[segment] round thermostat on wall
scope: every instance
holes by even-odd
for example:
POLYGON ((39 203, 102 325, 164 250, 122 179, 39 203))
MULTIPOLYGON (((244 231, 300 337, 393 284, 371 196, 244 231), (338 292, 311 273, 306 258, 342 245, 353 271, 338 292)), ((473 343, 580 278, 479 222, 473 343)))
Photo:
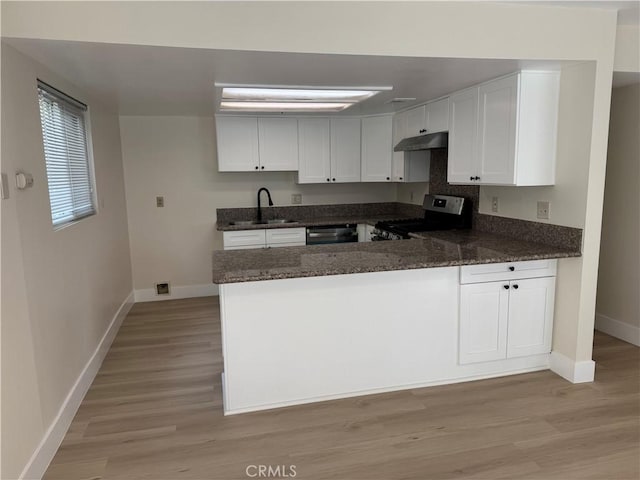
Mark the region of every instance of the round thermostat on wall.
POLYGON ((16 175, 16 185, 18 189, 23 190, 32 187, 34 182, 33 176, 31 174, 22 172, 18 172, 16 175))

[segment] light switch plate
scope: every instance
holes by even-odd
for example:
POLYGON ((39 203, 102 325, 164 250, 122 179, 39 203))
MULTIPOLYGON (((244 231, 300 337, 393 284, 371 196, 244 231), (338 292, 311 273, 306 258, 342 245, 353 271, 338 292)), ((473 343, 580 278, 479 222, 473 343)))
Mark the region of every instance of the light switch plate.
POLYGON ((8 199, 10 198, 9 187, 8 177, 6 173, 2 173, 1 175, 0 173, 1 178, 0 185, 0 195, 2 199, 8 199))
POLYGON ((537 204, 537 218, 540 219, 549 219, 550 217, 550 202, 546 201, 538 201, 537 204))
POLYGON ((162 196, 157 196, 156 199, 156 205, 159 209, 160 208, 164 207, 164 197, 162 196))
POLYGON ((291 204, 301 204, 302 202, 302 194, 298 193, 293 193, 295 194, 291 194, 291 204))

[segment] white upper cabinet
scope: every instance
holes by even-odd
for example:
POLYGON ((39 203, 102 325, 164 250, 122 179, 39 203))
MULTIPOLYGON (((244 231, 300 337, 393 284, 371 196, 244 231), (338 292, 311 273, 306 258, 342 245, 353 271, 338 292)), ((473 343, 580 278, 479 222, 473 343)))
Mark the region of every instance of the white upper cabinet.
POLYGON ((518 76, 512 76, 482 85, 478 90, 479 100, 478 111, 477 166, 478 174, 482 183, 497 184, 513 184, 515 180, 514 176, 517 109, 518 76))
POLYGON ((426 114, 425 105, 403 112, 406 116, 406 126, 405 137, 412 137, 424 134, 426 133, 426 114))
POLYGON ((222 172, 235 171, 254 171, 259 170, 260 161, 258 154, 258 118, 252 117, 216 116, 216 122, 218 157, 218 170, 222 172))
POLYGON ((295 118, 258 118, 258 125, 260 169, 267 171, 294 171, 298 170, 298 120, 295 118))
MULTIPOLYGON (((393 118, 393 140, 392 144, 394 148, 402 139, 407 138, 407 128, 408 112, 404 111, 394 115, 393 118)), ((394 152, 392 154, 392 180, 395 182, 405 182, 405 152, 394 152)))
POLYGON ((559 73, 524 71, 453 94, 450 98, 448 182, 453 183, 505 185, 552 185, 555 181, 555 168, 559 87, 559 73))
POLYGON ((221 115, 216 117, 216 122, 218 153, 218 170, 222 172, 263 171, 298 171, 298 147, 297 118, 260 118, 252 116, 225 116, 221 115))
POLYGON ((359 118, 300 118, 298 122, 299 166, 298 183, 335 183, 360 182, 361 136, 361 124, 359 118))
POLYGON ((478 93, 478 88, 471 88, 450 96, 449 134, 448 143, 448 172, 447 179, 449 183, 466 183, 473 182, 476 174, 476 148, 478 93))
POLYGON ((367 117, 362 119, 362 137, 361 182, 387 182, 391 181, 392 161, 392 117, 388 115, 386 116, 367 117))
MULTIPOLYGON (((404 138, 444 131, 448 131, 449 103, 449 97, 409 110, 398 113, 393 118, 393 146, 397 145, 404 138)), ((424 182, 429 181, 430 163, 430 151, 417 151, 415 152, 393 152, 392 165, 392 181, 405 183, 410 182, 424 182)))
POLYGON ((427 104, 426 103, 425 108, 426 133, 433 133, 447 131, 449 130, 449 97, 447 97, 427 104))
POLYGON ((361 172, 361 120, 358 118, 331 118, 330 123, 331 153, 331 182, 339 183, 356 182, 360 182, 361 172))
POLYGON ((300 118, 298 121, 299 171, 298 176, 298 183, 325 183, 330 180, 331 172, 331 153, 330 122, 328 118, 300 118))
POLYGON ((449 129, 449 98, 448 97, 399 113, 396 117, 401 117, 400 121, 403 123, 403 128, 404 136, 397 141, 403 138, 410 137, 431 133, 446 131, 449 129))

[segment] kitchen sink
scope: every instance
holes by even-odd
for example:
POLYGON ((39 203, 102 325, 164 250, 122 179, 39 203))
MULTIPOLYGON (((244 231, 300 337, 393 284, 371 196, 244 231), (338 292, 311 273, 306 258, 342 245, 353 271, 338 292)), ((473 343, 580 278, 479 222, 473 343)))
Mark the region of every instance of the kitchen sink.
POLYGON ((229 222, 230 225, 235 226, 246 226, 257 225, 274 224, 297 223, 297 221, 288 219, 268 219, 270 220, 260 221, 260 222, 253 220, 241 220, 229 222))
POLYGON ((288 219, 271 219, 266 221, 267 224, 275 224, 294 223, 298 223, 297 221, 288 219))
MULTIPOLYGON (((235 226, 248 226, 258 224, 258 221, 248 220, 246 221, 233 221, 229 222, 230 225, 235 226)), ((259 222, 262 223, 264 222, 259 222)))

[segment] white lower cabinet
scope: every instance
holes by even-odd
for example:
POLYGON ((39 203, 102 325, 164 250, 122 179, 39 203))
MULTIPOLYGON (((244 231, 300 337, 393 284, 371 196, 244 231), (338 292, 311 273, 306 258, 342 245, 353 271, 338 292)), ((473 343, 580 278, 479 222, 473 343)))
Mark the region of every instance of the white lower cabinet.
POLYGON ((497 360, 506 358, 507 344, 507 328, 509 304, 509 291, 503 288, 502 282, 465 285, 461 286, 459 360, 461 364, 497 360))
POLYGON ((295 246, 306 245, 306 230, 303 226, 299 228, 293 228, 271 229, 266 230, 266 247, 289 246, 295 246))
POLYGON ((266 243, 265 229, 255 229, 251 230, 228 231, 223 232, 223 242, 224 250, 258 248, 264 248, 266 243))
MULTIPOLYGON (((513 278, 513 273, 506 268, 507 273, 504 280, 465 284, 461 285, 460 300, 459 363, 464 364, 483 362, 549 353, 551 349, 555 290, 555 276, 532 278, 513 278)), ((526 262, 520 262, 517 267, 526 267, 526 262)), ((554 275, 556 261, 552 262, 554 275)), ((466 278, 463 267, 462 280, 466 278)))
POLYGON ((509 318, 507 334, 507 357, 511 358, 551 352, 553 316, 555 293, 555 277, 540 278, 510 281, 509 299, 509 318))
POLYGON ((302 227, 294 228, 260 229, 232 231, 223 232, 223 246, 224 250, 231 250, 298 246, 306 245, 306 230, 302 227))
POLYGON ((358 242, 370 242, 373 235, 374 226, 369 224, 357 224, 358 238, 358 242))

